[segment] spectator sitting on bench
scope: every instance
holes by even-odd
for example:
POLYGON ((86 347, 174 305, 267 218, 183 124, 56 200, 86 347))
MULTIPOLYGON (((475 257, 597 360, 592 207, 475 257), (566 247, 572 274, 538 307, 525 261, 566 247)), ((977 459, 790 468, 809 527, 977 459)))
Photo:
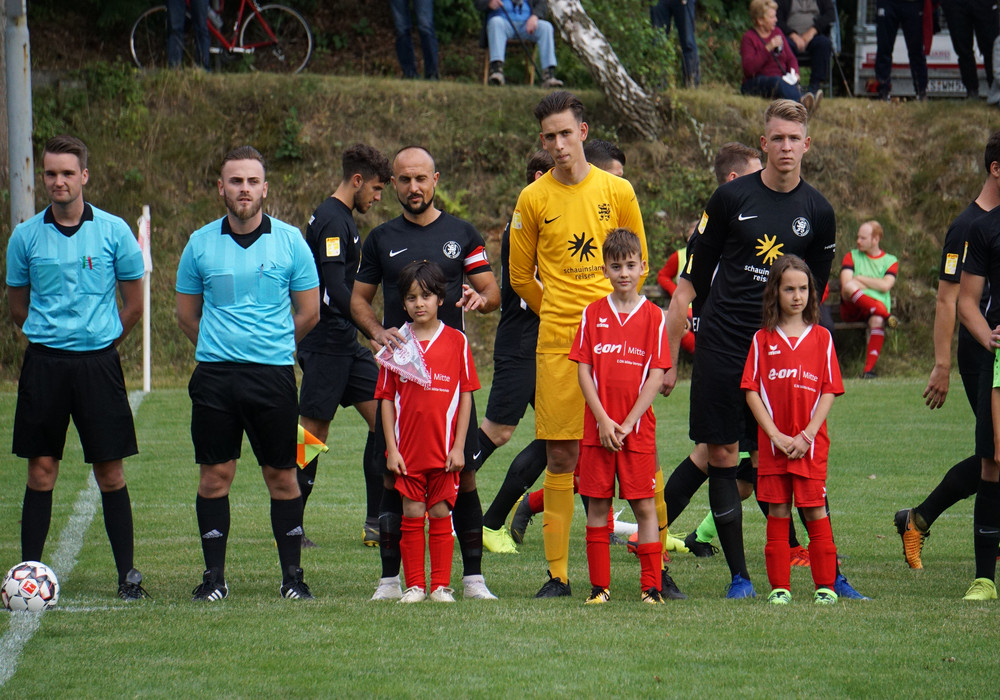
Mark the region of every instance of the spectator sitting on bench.
POLYGON ((832 56, 832 42, 829 34, 831 26, 836 22, 836 11, 832 0, 777 0, 777 25, 792 44, 798 56, 808 56, 811 68, 808 92, 818 95, 823 84, 830 72, 832 56))
POLYGON ((490 85, 505 85, 503 70, 507 41, 516 39, 521 42, 537 42, 542 64, 542 86, 548 88, 562 87, 563 83, 555 77, 556 58, 554 44, 554 26, 543 18, 547 13, 546 0, 474 0, 476 9, 485 14, 480 44, 488 48, 490 63, 488 81, 490 85))
POLYGON ((844 321, 866 321, 868 325, 868 338, 865 363, 862 377, 868 379, 877 377, 874 369, 884 341, 884 327, 894 328, 897 322, 890 312, 890 292, 897 278, 898 262, 896 257, 881 250, 880 245, 884 229, 877 221, 871 220, 860 225, 857 236, 857 247, 845 255, 840 273, 841 317, 844 321))

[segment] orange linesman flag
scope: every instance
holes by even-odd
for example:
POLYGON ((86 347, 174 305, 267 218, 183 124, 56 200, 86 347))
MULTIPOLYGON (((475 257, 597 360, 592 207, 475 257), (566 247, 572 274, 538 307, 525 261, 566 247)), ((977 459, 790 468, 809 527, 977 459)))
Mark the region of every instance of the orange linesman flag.
POLYGON ((299 424, 297 442, 296 461, 299 468, 302 469, 311 461, 321 453, 325 453, 329 451, 329 447, 300 425, 299 424))

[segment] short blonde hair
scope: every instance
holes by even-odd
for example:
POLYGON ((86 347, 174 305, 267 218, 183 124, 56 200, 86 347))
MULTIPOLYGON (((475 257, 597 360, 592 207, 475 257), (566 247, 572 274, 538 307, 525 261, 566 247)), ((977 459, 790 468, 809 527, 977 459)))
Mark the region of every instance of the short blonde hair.
POLYGON ((780 119, 795 122, 802 124, 806 130, 808 126, 808 112, 805 106, 796 101, 787 99, 778 99, 771 102, 766 111, 765 116, 765 128, 772 119, 780 119))
POLYGON ((777 9, 777 3, 773 0, 751 0, 749 7, 750 20, 755 21, 763 18, 769 9, 777 9))

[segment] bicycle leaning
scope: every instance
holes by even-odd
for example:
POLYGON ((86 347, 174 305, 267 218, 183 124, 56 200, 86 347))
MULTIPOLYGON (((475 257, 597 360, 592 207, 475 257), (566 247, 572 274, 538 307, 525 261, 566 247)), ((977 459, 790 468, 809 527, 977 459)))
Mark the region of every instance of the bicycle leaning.
MULTIPOLYGON (((230 17, 232 33, 229 39, 223 32, 230 25, 222 18, 222 0, 217 8, 210 8, 207 23, 211 40, 210 53, 226 60, 238 60, 252 70, 285 73, 298 73, 309 63, 313 46, 312 31, 303 16, 294 9, 278 4, 260 5, 257 0, 239 0, 239 7, 234 17, 230 17)), ((167 42, 170 32, 167 6, 161 5, 145 11, 133 25, 130 37, 130 49, 133 60, 141 69, 167 68, 167 42)), ((185 44, 185 54, 191 53, 190 46, 185 44)), ((191 18, 188 12, 186 22, 190 25, 191 18)), ((192 56, 186 55, 185 59, 190 61, 192 56)))

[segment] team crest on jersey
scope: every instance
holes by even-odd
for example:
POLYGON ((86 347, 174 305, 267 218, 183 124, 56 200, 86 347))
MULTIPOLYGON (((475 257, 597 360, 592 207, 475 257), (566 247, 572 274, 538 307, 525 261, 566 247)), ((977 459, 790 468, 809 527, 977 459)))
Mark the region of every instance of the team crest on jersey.
POLYGON ((340 237, 330 237, 325 239, 326 257, 336 257, 340 255, 341 251, 341 241, 340 237))
POLYGON ((945 274, 949 275, 953 275, 957 272, 958 254, 952 253, 947 253, 946 257, 944 269, 945 274))
POLYGON ((456 241, 448 241, 442 248, 444 255, 450 259, 455 259, 459 257, 461 253, 461 247, 456 241))
POLYGON ((795 235, 799 237, 806 237, 811 231, 811 226, 808 219, 804 217, 797 217, 792 223, 792 230, 795 235))
POLYGON ((580 261, 584 262, 588 261, 595 256, 597 248, 594 244, 594 237, 587 237, 587 233, 583 232, 578 236, 574 235, 569 243, 569 251, 571 255, 578 256, 580 261))
POLYGON ((611 209, 609 204, 603 202, 598 205, 598 214, 601 221, 606 221, 610 220, 611 216, 611 209))

